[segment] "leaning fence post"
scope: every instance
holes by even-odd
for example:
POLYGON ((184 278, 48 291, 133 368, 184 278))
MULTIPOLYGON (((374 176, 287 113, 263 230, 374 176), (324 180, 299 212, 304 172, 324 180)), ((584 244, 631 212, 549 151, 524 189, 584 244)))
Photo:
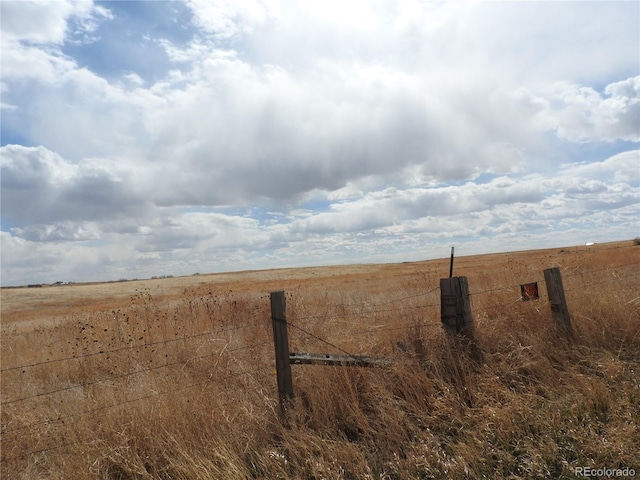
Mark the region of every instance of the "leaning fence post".
POLYGON ((560 270, 558 267, 544 269, 544 276, 552 314, 559 331, 563 334, 567 336, 573 335, 573 331, 565 296, 560 270))
POLYGON ((456 334, 460 334, 464 336, 471 336, 473 329, 473 320, 471 311, 469 290, 467 277, 456 277, 440 279, 441 301, 441 321, 444 328, 448 333, 456 334))
POLYGON ((292 401, 294 396, 290 362, 289 346, 288 339, 288 332, 285 312, 286 306, 284 291, 275 291, 270 293, 272 323, 275 352, 276 369, 280 406, 282 414, 284 414, 288 403, 292 401))

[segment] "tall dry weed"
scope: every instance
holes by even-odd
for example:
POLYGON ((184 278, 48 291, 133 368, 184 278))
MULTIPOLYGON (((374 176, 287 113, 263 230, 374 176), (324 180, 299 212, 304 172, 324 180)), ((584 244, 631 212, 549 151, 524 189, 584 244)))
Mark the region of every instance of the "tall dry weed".
POLYGON ((397 268, 392 277, 365 278, 354 276, 296 284, 286 291, 291 350, 346 354, 385 355, 395 361, 390 368, 372 369, 293 365, 295 399, 283 419, 278 407, 267 290, 235 290, 206 284, 187 289, 169 301, 145 291, 134 292, 127 307, 76 312, 64 322, 27 332, 2 326, 2 478, 202 479, 279 478, 287 479, 572 478, 576 466, 640 468, 640 310, 636 254, 622 248, 600 256, 590 251, 556 252, 534 260, 513 254, 500 266, 459 264, 460 274, 468 274, 476 325, 473 344, 449 338, 439 326, 438 270, 426 267, 406 273, 397 268), (558 335, 543 293, 539 301, 522 302, 518 284, 542 279, 541 267, 561 266, 575 335, 571 340, 558 335))

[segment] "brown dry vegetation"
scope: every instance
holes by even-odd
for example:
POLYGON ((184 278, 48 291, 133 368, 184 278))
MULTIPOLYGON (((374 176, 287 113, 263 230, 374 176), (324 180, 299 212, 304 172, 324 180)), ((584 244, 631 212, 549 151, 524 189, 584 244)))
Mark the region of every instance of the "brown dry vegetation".
POLYGON ((58 478, 145 479, 275 479, 572 478, 575 466, 640 468, 640 248, 630 242, 458 258, 454 274, 468 276, 479 352, 474 359, 442 333, 439 318, 439 278, 448 275, 448 259, 404 264, 306 268, 35 289, 2 289, 2 428, 1 477, 9 479, 58 478), (269 291, 286 289, 291 350, 389 356, 395 363, 388 369, 292 366, 296 398, 284 422, 279 413, 270 322, 269 291), (557 336, 545 294, 542 270, 560 266, 575 333, 572 343, 557 336), (521 302, 520 283, 539 281, 541 300, 521 302))

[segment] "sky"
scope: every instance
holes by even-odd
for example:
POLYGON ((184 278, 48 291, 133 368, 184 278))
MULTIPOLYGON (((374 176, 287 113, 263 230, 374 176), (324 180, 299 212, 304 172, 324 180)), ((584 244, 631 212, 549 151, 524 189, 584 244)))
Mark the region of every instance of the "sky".
POLYGON ((99 1, 1 1, 1 12, 1 173, 1 284, 5 286, 38 283, 99 281, 296 266, 413 261, 447 257, 453 245, 458 256, 631 239, 640 236, 640 3, 636 1, 427 2, 415 0, 324 0, 320 2, 281 0, 99 1))

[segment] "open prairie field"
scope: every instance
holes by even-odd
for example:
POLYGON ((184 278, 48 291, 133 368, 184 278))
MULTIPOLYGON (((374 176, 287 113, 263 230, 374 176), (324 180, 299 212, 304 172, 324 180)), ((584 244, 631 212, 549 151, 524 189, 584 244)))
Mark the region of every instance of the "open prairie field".
POLYGON ((579 468, 633 469, 640 477, 640 247, 628 241, 603 244, 455 258, 454 276, 467 276, 475 328, 472 346, 446 335, 441 326, 439 280, 449 275, 449 258, 422 262, 269 270, 95 284, 1 289, 1 479, 67 478, 134 479, 271 479, 580 478, 579 468), (277 389, 269 293, 284 289, 291 351, 386 357, 393 363, 387 368, 291 365, 295 398, 282 416, 277 389), (555 327, 545 287, 543 269, 559 267, 575 335, 567 339, 555 327), (523 302, 519 285, 538 281, 540 298, 523 302))

